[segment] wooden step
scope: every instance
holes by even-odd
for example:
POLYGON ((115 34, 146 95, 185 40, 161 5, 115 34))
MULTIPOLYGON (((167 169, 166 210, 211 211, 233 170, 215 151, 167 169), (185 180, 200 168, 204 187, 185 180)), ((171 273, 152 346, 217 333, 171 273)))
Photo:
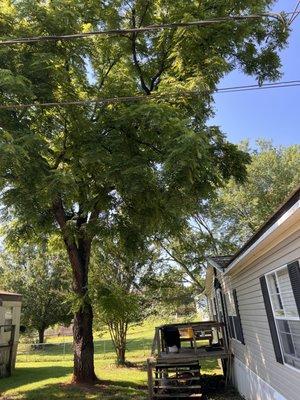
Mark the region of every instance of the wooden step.
POLYGON ((153 387, 156 389, 171 390, 187 390, 196 389, 200 389, 203 387, 200 385, 182 386, 176 386, 167 385, 163 386, 157 386, 153 387))
MULTIPOLYGON (((178 361, 180 362, 176 363, 176 366, 181 367, 196 367, 200 365, 199 362, 186 362, 178 361)), ((155 364, 158 366, 174 366, 174 364, 173 362, 163 361, 159 361, 155 364)))
POLYGON ((154 400, 156 398, 164 399, 169 398, 175 399, 180 398, 201 398, 199 399, 203 398, 202 394, 194 394, 190 395, 184 394, 175 394, 177 395, 172 394, 166 395, 168 394, 163 394, 161 395, 155 395, 153 396, 154 400))
POLYGON ((153 372, 156 373, 163 373, 164 371, 165 370, 165 371, 169 373, 174 373, 178 372, 183 373, 198 373, 199 375, 200 371, 201 370, 183 370, 179 371, 175 369, 176 370, 167 369, 168 370, 166 371, 166 369, 162 369, 163 370, 157 370, 153 372))
POLYGON ((185 381, 183 380, 190 381, 199 380, 201 379, 200 375, 199 377, 176 377, 160 378, 153 378, 154 381, 165 381, 167 379, 168 381, 168 379, 172 381, 178 381, 176 380, 185 381))

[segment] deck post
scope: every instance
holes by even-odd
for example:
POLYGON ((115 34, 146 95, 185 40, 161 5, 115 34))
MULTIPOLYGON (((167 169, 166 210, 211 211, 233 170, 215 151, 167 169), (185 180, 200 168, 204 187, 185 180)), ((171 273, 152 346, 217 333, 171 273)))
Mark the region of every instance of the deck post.
POLYGON ((158 354, 162 351, 163 351, 163 349, 161 337, 161 332, 159 328, 156 328, 157 332, 156 338, 157 342, 157 346, 158 354))
POLYGON ((158 331, 156 327, 155 329, 155 333, 152 344, 151 355, 153 356, 155 355, 155 351, 156 347, 157 349, 158 354, 159 352, 159 348, 158 350, 157 346, 158 344, 157 339, 158 331))
POLYGON ((148 359, 147 362, 148 381, 148 392, 149 400, 152 400, 153 398, 153 372, 152 367, 151 360, 148 359))

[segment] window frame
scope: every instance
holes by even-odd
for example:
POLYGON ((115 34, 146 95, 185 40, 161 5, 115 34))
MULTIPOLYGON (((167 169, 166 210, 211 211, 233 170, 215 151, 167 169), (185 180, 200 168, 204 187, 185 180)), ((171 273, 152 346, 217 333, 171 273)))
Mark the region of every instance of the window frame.
POLYGON ((217 311, 217 318, 218 322, 223 323, 225 323, 225 316, 223 311, 222 302, 222 297, 221 299, 222 294, 222 290, 220 289, 216 289, 215 291, 215 295, 217 308, 216 313, 217 311), (220 315, 221 315, 223 320, 220 320, 220 315))
MULTIPOLYGON (((271 290, 268 277, 275 274, 277 283, 279 287, 279 291, 278 293, 282 302, 281 293, 290 293, 290 291, 281 291, 280 284, 277 274, 277 272, 286 269, 289 276, 288 263, 285 264, 272 270, 264 275, 266 279, 267 288, 274 319, 275 323, 276 331, 279 339, 279 343, 282 354, 283 361, 283 365, 284 365, 300 373, 300 365, 299 368, 286 362, 286 356, 296 359, 300 363, 300 356, 296 357, 287 353, 284 349, 282 341, 282 334, 289 334, 286 332, 282 332, 278 325, 277 321, 296 321, 300 322, 300 314, 296 317, 277 316, 274 306, 272 297, 274 294, 271 290)), ((295 347, 293 338, 293 334, 290 334, 294 349, 295 347)), ((294 292, 292 287, 291 292, 293 296, 294 300, 295 300, 294 292)), ((284 310, 284 306, 283 304, 283 312, 284 310)))
MULTIPOLYGON (((240 318, 239 315, 239 311, 236 306, 234 296, 234 290, 232 289, 225 292, 224 295, 226 303, 226 310, 228 321, 228 323, 230 326, 230 329, 233 329, 233 332, 234 336, 229 336, 231 340, 235 341, 240 344, 244 345, 244 344, 238 337, 238 331, 236 325, 236 321, 240 318), (235 315, 231 315, 229 311, 231 310, 234 314, 235 315), (231 326, 230 323, 230 317, 231 319, 231 326)), ((242 327, 241 325, 241 329, 243 329, 242 327)))

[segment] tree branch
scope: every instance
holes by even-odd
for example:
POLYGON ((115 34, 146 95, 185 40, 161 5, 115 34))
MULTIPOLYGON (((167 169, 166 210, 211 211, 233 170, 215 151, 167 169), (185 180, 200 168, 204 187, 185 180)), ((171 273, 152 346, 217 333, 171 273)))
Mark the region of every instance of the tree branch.
POLYGON ((204 287, 203 286, 198 280, 195 276, 190 270, 186 264, 171 252, 170 252, 164 244, 160 240, 160 245, 169 256, 182 267, 187 274, 202 292, 204 291, 204 287))
MULTIPOLYGON (((138 34, 135 32, 133 32, 130 38, 131 38, 132 46, 132 54, 135 67, 137 72, 139 76, 141 86, 144 91, 148 96, 152 93, 146 84, 146 83, 143 76, 143 72, 138 60, 137 51, 137 45, 136 41, 138 34)), ((136 29, 136 12, 134 8, 132 11, 132 27, 136 29)))

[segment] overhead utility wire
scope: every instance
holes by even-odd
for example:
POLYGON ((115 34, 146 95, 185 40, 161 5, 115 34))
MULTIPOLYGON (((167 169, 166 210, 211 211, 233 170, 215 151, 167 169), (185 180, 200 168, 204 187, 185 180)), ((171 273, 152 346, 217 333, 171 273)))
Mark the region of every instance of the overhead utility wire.
POLYGON ((105 36, 118 35, 122 35, 155 31, 166 29, 170 29, 183 28, 207 26, 225 22, 236 21, 241 21, 250 19, 271 18, 276 19, 286 24, 284 16, 290 14, 270 13, 263 13, 259 14, 230 16, 205 20, 199 20, 187 22, 183 22, 169 23, 157 25, 151 25, 143 27, 123 29, 113 29, 109 30, 85 32, 73 34, 44 36, 26 37, 10 39, 5 39, 0 41, 0 46, 30 43, 49 41, 56 41, 77 39, 100 35, 105 36))
POLYGON ((298 12, 298 9, 300 5, 300 0, 299 0, 296 5, 293 13, 290 18, 289 23, 290 26, 295 20, 298 16, 300 12, 299 10, 298 12))
POLYGON ((248 88, 246 87, 242 89, 238 89, 224 90, 221 91, 217 90, 216 93, 228 93, 243 92, 257 90, 262 90, 271 89, 284 88, 295 87, 300 86, 300 80, 299 83, 285 84, 279 85, 281 84, 279 84, 275 86, 266 86, 248 87, 248 88))
MULTIPOLYGON (((181 91, 162 94, 156 93, 149 95, 128 96, 105 98, 99 98, 83 100, 72 100, 56 102, 34 103, 4 104, 0 104, 0 110, 14 110, 38 107, 40 108, 53 107, 62 107, 75 105, 80 106, 84 106, 92 104, 103 104, 124 103, 150 100, 155 99, 160 99, 169 98, 172 96, 181 96, 190 97, 199 95, 202 93, 210 93, 210 90, 199 90, 197 91, 181 91)), ((221 88, 215 90, 215 94, 240 92, 258 90, 271 89, 295 87, 300 86, 300 80, 290 81, 264 84, 260 86, 258 85, 253 85, 237 86, 221 88)))

